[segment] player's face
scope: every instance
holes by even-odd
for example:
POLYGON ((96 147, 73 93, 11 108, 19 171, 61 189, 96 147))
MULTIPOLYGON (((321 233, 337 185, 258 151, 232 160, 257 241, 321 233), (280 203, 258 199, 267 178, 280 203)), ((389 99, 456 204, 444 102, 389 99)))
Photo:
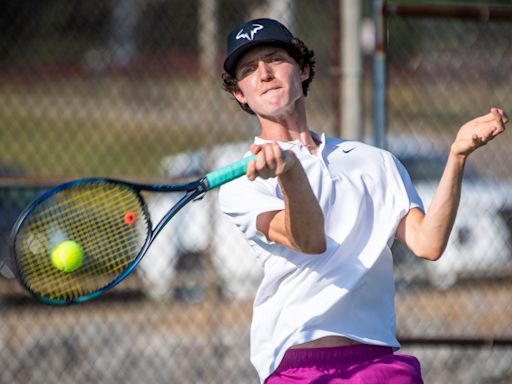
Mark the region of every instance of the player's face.
POLYGON ((310 72, 307 68, 301 71, 295 60, 288 54, 286 50, 278 47, 261 46, 251 49, 238 62, 235 73, 238 83, 239 91, 235 91, 234 95, 241 104, 247 103, 256 114, 265 117, 277 117, 293 110, 296 101, 303 97, 302 81, 308 78, 310 72))

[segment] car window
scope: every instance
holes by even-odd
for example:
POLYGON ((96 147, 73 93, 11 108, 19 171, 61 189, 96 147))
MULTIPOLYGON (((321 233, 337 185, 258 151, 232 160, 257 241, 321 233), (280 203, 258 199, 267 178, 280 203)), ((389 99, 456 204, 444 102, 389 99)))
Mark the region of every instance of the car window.
MULTIPOLYGON (((399 159, 408 171, 413 182, 434 181, 438 182, 442 175, 446 163, 446 159, 440 156, 432 157, 428 157, 420 156, 414 157, 399 157, 399 159)), ((480 177, 475 170, 467 167, 464 172, 464 181, 472 181, 477 179, 480 177)))
POLYGON ((441 176, 445 165, 444 159, 438 158, 430 159, 418 157, 409 157, 405 158, 400 158, 400 160, 407 170, 411 178, 415 182, 421 181, 438 180, 441 176))

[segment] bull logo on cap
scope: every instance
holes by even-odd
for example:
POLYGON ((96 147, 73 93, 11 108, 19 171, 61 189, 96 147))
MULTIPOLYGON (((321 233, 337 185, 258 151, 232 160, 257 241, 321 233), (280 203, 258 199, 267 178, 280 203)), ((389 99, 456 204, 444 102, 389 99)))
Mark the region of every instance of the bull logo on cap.
POLYGON ((249 33, 245 32, 244 33, 244 29, 242 29, 237 33, 236 38, 238 40, 244 38, 251 41, 253 40, 254 36, 259 30, 263 29, 263 26, 259 24, 252 24, 252 28, 249 33))

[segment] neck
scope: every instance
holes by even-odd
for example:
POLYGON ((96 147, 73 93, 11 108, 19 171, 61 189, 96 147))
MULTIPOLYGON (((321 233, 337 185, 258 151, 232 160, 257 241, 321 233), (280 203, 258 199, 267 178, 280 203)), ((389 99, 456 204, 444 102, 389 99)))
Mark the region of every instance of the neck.
POLYGON ((315 145, 315 143, 311 136, 308 126, 305 106, 302 98, 295 106, 291 112, 286 112, 280 115, 274 116, 266 116, 258 115, 259 122, 261 128, 260 137, 265 140, 286 141, 300 140, 304 145, 309 146, 315 145))

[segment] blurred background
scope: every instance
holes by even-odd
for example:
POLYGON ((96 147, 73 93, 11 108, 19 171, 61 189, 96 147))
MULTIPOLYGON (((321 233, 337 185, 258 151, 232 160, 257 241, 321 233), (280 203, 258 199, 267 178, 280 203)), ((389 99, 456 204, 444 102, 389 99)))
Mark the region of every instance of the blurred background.
MULTIPOLYGON (((315 131, 376 144, 394 152, 407 167, 426 206, 430 203, 453 137, 462 124, 498 105, 512 115, 512 7, 510 1, 430 1, 288 0, 88 0, 6 1, 0 14, 0 258, 7 257, 10 229, 23 208, 36 196, 60 182, 79 177, 106 176, 138 181, 166 181, 194 177, 242 157, 257 130, 256 120, 241 110, 232 97, 220 88, 226 33, 244 20, 256 17, 277 17, 316 52, 317 74, 308 97, 310 127, 315 131)), ((262 273, 240 234, 219 214, 216 192, 211 193, 169 224, 133 274, 115 289, 90 303, 60 308, 44 306, 25 294, 4 266, 0 280, 0 383, 257 383, 257 376, 249 361, 249 333, 252 299, 262 273)), ((512 157, 509 150, 512 139, 510 130, 469 159, 458 217, 444 257, 436 264, 417 260, 398 244, 394 245, 397 297, 398 331, 403 353, 413 353, 421 360, 426 383, 512 383, 512 157)), ((147 196, 154 222, 172 205, 173 196, 147 196)))

